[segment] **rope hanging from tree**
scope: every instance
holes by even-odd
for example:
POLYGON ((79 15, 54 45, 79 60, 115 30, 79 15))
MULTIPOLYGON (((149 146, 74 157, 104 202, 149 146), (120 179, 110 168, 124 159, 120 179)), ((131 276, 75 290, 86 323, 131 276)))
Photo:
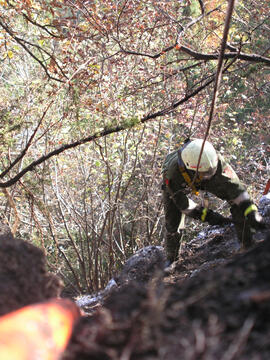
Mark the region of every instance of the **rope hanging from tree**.
POLYGON ((207 127, 202 145, 195 176, 193 180, 193 183, 196 179, 198 174, 198 169, 200 164, 201 158, 206 140, 209 134, 213 117, 214 117, 216 101, 217 101, 218 91, 221 80, 223 67, 223 62, 227 41, 233 10, 234 10, 235 0, 229 0, 227 9, 225 22, 222 41, 221 43, 221 47, 218 60, 217 69, 214 86, 214 90, 210 111, 207 127))

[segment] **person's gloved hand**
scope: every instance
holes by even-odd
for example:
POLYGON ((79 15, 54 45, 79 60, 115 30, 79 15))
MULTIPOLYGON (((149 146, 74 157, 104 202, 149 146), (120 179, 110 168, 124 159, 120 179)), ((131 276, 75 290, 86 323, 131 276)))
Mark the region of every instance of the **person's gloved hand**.
POLYGON ((188 215, 193 218, 200 220, 204 222, 208 222, 211 225, 223 225, 228 224, 232 222, 232 220, 227 218, 220 214, 209 209, 201 207, 197 207, 191 211, 188 215))
POLYGON ((265 230, 267 226, 266 225, 263 220, 262 216, 257 212, 259 211, 253 211, 246 216, 247 221, 251 228, 253 228, 257 230, 265 230))
POLYGON ((266 224, 264 222, 262 217, 259 213, 257 207, 252 201, 248 200, 242 202, 239 206, 240 208, 243 212, 244 217, 245 217, 247 222, 250 227, 255 229, 258 230, 263 230, 267 228, 266 224))
MULTIPOLYGON (((202 216, 202 220, 205 221, 209 223, 211 225, 223 225, 228 224, 232 222, 231 219, 229 219, 220 214, 219 213, 209 209, 206 209, 207 210, 206 215, 204 220, 202 216)), ((204 212, 205 212, 205 208, 203 211, 204 212)))

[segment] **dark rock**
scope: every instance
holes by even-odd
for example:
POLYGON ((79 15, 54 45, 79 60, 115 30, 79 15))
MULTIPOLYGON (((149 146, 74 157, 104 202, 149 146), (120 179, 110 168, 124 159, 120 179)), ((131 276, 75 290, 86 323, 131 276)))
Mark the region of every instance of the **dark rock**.
POLYGON ((258 209, 262 216, 267 217, 265 216, 270 216, 270 192, 267 194, 262 196, 259 202, 258 209))
POLYGON ((62 285, 57 277, 47 272, 45 257, 42 250, 27 242, 13 237, 6 225, 1 225, 0 230, 0 315, 2 315, 19 308, 33 303, 40 302, 59 295, 62 285))
POLYGON ((123 268, 120 274, 115 279, 118 285, 122 285, 131 281, 136 281, 145 284, 151 280, 157 274, 163 271, 165 267, 166 263, 166 257, 165 252, 163 248, 159 246, 149 246, 141 249, 136 252, 133 256, 128 259, 123 268))
POLYGON ((128 259, 120 273, 110 280, 105 289, 95 294, 79 296, 75 300, 77 305, 88 314, 92 313, 98 306, 103 305, 106 298, 110 295, 113 290, 114 293, 118 289, 130 283, 133 284, 138 283, 142 286, 144 286, 154 279, 163 276, 163 272, 166 264, 166 256, 163 248, 159 246, 149 246, 141 249, 128 259))
POLYGON ((8 225, 0 222, 0 242, 3 239, 12 239, 13 237, 13 236, 10 229, 8 225))

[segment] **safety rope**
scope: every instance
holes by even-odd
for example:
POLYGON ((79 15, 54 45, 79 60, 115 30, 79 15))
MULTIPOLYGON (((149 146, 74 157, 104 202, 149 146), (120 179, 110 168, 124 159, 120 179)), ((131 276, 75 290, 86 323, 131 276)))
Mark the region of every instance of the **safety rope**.
POLYGON ((219 86, 221 81, 224 55, 226 47, 229 29, 230 29, 230 24, 234 8, 235 0, 229 0, 227 9, 222 41, 221 43, 221 47, 218 59, 217 70, 215 80, 214 88, 214 92, 211 104, 210 112, 207 127, 202 145, 197 166, 196 173, 194 177, 193 182, 194 183, 198 175, 198 171, 203 151, 205 143, 210 131, 212 120, 214 116, 215 111, 215 107, 217 99, 219 86))

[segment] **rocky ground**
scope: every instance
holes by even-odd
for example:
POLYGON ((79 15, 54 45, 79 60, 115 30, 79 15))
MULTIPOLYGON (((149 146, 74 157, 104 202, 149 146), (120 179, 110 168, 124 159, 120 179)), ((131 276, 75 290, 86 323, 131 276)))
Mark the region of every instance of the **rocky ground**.
MULTIPOLYGON (((255 235, 256 245, 248 251, 242 251, 232 226, 220 227, 208 227, 192 241, 182 246, 179 261, 168 271, 163 272, 164 254, 161 248, 148 248, 140 251, 131 258, 113 284, 105 292, 100 294, 98 304, 90 315, 82 318, 75 329, 64 359, 69 360, 77 359, 106 360, 171 360, 180 359, 187 360, 210 359, 233 360, 265 360, 270 358, 270 326, 267 319, 270 314, 270 232, 259 232, 255 235)), ((270 210, 264 213, 266 221, 270 224, 270 210)))
MULTIPOLYGON (((179 261, 172 267, 164 271, 166 259, 162 247, 149 247, 141 250, 128 260, 121 272, 110 282, 105 290, 97 294, 77 299, 77 303, 85 312, 74 328, 72 337, 63 357, 64 360, 173 360, 177 359, 190 360, 235 360, 268 360, 270 356, 270 325, 268 320, 270 316, 270 233, 256 233, 256 245, 248 251, 241 251, 232 226, 220 227, 206 227, 196 238, 182 246, 179 261)), ((0 312, 3 314, 20 307, 60 295, 61 283, 52 275, 45 271, 45 260, 41 251, 21 240, 13 239, 10 233, 3 226, 0 235, 0 312)), ((263 214, 270 225, 270 209, 263 214)))
POLYGON ((40 302, 60 295, 62 289, 62 285, 59 279, 55 276, 47 272, 46 267, 46 260, 42 250, 21 239, 14 239, 8 226, 0 223, 0 316, 27 305, 40 302))
POLYGON ((201 236, 183 248, 182 256, 172 272, 164 277, 158 272, 156 277, 148 283, 129 281, 115 288, 105 299, 103 305, 93 312, 91 316, 82 318, 74 332, 64 359, 118 359, 122 360, 137 359, 151 360, 155 359, 172 360, 181 358, 185 360, 198 359, 236 359, 265 360, 270 358, 270 326, 267 319, 270 314, 270 237, 264 241, 259 241, 257 245, 249 251, 241 252, 230 227, 222 232, 211 229, 207 239, 203 244, 201 236))

